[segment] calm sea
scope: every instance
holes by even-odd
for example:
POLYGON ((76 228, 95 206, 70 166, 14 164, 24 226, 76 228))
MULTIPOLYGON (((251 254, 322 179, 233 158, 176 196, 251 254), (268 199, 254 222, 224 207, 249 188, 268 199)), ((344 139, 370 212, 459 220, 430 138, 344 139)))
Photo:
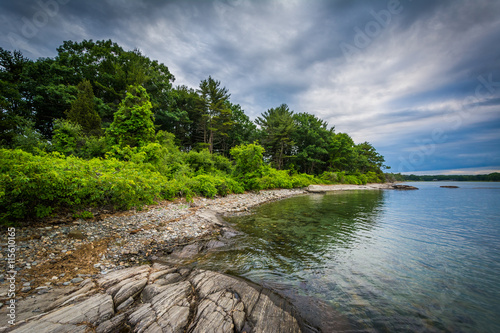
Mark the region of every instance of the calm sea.
POLYGON ((417 187, 418 191, 348 191, 306 195, 264 205, 255 209, 254 214, 229 219, 244 235, 238 236, 230 246, 199 261, 198 266, 223 271, 243 277, 271 288, 287 296, 298 308, 309 323, 312 333, 318 327, 325 332, 500 332, 500 183, 458 182, 454 183, 434 182, 408 183, 417 187), (457 185, 456 189, 440 188, 444 185, 457 185))

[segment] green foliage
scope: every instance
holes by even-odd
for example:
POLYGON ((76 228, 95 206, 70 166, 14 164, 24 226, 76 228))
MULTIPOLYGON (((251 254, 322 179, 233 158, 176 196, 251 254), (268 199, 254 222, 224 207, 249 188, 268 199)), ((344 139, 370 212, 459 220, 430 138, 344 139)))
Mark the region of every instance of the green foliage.
POLYGON ((436 181, 434 180, 441 181, 486 181, 495 182, 500 181, 500 173, 496 172, 494 173, 478 175, 410 175, 392 174, 397 181, 436 181))
POLYGON ((333 128, 327 129, 328 124, 324 121, 311 114, 302 113, 292 115, 296 126, 292 136, 297 151, 293 159, 293 164, 296 165, 299 171, 311 174, 319 174, 325 168, 328 161, 329 154, 328 147, 334 135, 333 128))
POLYGON ((86 211, 83 211, 73 214, 73 218, 78 219, 90 219, 94 218, 94 216, 92 212, 86 211))
POLYGON ((48 144, 44 137, 34 128, 34 123, 31 121, 23 121, 23 119, 19 119, 20 125, 17 130, 17 133, 13 136, 12 141, 12 147, 34 154, 39 154, 44 151, 48 148, 48 144))
POLYGON ((78 90, 77 98, 71 103, 71 107, 67 114, 68 120, 81 126, 82 130, 85 135, 95 135, 97 136, 101 134, 101 119, 97 112, 95 107, 96 105, 95 98, 90 81, 84 80, 78 84, 77 88, 78 90))
POLYGON ((226 106, 230 95, 225 87, 220 87, 220 81, 213 80, 209 75, 209 78, 201 81, 199 88, 200 98, 201 96, 203 114, 201 124, 204 136, 203 143, 207 144, 211 154, 214 150, 214 144, 218 141, 223 141, 222 148, 226 145, 223 143, 227 141, 228 131, 232 125, 231 116, 232 110, 226 106))
POLYGON ((57 119, 54 123, 54 132, 52 140, 53 150, 61 153, 65 155, 77 155, 78 150, 83 147, 85 142, 82 127, 78 124, 73 123, 69 120, 57 119))
POLYGON ((260 185, 258 184, 258 180, 262 175, 265 168, 263 158, 264 149, 262 146, 255 144, 249 144, 247 145, 243 145, 237 146, 231 149, 230 153, 235 162, 235 167, 233 173, 234 177, 244 185, 245 189, 260 189, 260 185))
MULTIPOLYGON (((86 214, 86 207, 110 205, 117 209, 136 207, 165 198, 224 195, 250 190, 302 187, 318 183, 343 183, 362 184, 384 180, 384 159, 368 141, 357 145, 347 133, 334 133, 334 128, 314 115, 306 113, 294 113, 284 104, 266 111, 253 123, 239 105, 231 102, 228 90, 211 77, 201 81, 198 90, 182 86, 172 89, 173 77, 166 66, 143 56, 139 50, 127 51, 111 41, 83 41, 79 43, 68 41, 59 47, 55 58, 41 58, 35 61, 24 58, 20 52, 0 50, 0 142, 1 146, 25 150, 1 150, 0 172, 0 219, 4 221, 30 217, 44 217, 66 208, 86 214), (106 130, 103 138, 101 126, 106 130)), ((401 179, 403 175, 390 175, 389 179, 401 179)))
POLYGON ((18 150, 12 150, 0 149, 0 223, 4 224, 13 221, 30 217, 42 218, 65 208, 77 210, 89 207, 96 207, 109 206, 115 209, 129 209, 133 207, 140 207, 144 204, 152 204, 157 200, 169 196, 168 179, 146 165, 119 161, 115 159, 105 160, 98 159, 86 160, 71 156, 65 157, 58 152, 42 156, 37 156, 18 150))
POLYGON ((326 171, 322 173, 319 178, 323 183, 328 184, 334 184, 340 182, 339 178, 337 173, 329 171, 326 171))
POLYGON ((221 196, 225 196, 231 193, 243 193, 243 189, 240 184, 233 179, 227 177, 223 177, 207 175, 201 174, 188 180, 186 184, 192 193, 212 198, 217 195, 221 196))
POLYGON ((274 168, 281 169, 284 167, 285 159, 291 155, 291 150, 294 143, 292 135, 295 129, 295 126, 293 118, 293 111, 290 111, 286 104, 283 104, 278 107, 269 109, 256 119, 256 123, 260 126, 263 132, 263 136, 261 139, 262 144, 265 148, 268 156, 272 160, 274 168))
POLYGON ((155 131, 153 119, 153 114, 151 110, 152 106, 149 96, 144 88, 140 86, 129 86, 128 90, 125 97, 120 104, 118 109, 114 115, 114 121, 106 131, 106 135, 109 139, 110 145, 117 145, 121 147, 129 146, 131 147, 142 146, 155 141, 155 131))
POLYGON ((381 183, 385 182, 385 179, 384 174, 382 174, 380 175, 372 171, 370 171, 365 174, 367 184, 368 183, 381 183))

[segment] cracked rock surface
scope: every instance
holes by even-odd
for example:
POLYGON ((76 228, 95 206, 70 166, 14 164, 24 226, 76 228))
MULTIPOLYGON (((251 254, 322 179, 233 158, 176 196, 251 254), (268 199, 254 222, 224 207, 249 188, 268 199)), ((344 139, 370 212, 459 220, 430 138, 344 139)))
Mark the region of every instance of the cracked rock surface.
POLYGON ((301 324, 293 307, 284 299, 268 290, 242 279, 215 272, 172 267, 160 264, 133 267, 115 271, 99 278, 95 281, 87 280, 82 282, 79 289, 55 302, 49 311, 23 321, 12 327, 0 328, 0 332, 30 333, 59 332, 87 332, 92 331, 100 333, 113 332, 193 332, 248 332, 301 332, 301 324))

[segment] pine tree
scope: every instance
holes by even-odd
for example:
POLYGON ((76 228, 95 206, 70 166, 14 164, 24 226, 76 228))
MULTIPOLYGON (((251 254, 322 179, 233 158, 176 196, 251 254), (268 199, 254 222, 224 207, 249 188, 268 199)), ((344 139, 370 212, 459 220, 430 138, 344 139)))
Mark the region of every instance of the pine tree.
POLYGON ((95 103, 93 90, 89 80, 84 80, 78 84, 77 88, 78 90, 77 98, 71 104, 71 108, 67 113, 67 119, 73 123, 81 126, 84 134, 98 136, 102 134, 101 125, 101 119, 95 109, 95 103))

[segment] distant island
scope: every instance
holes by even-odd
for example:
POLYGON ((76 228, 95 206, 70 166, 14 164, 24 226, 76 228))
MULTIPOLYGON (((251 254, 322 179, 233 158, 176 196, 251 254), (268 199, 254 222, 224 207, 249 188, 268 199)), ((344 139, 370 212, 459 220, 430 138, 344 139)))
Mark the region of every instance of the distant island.
POLYGON ((412 175, 414 174, 408 175, 403 175, 399 174, 393 176, 399 181, 481 181, 496 182, 500 181, 500 173, 496 172, 494 173, 479 175, 412 175))

